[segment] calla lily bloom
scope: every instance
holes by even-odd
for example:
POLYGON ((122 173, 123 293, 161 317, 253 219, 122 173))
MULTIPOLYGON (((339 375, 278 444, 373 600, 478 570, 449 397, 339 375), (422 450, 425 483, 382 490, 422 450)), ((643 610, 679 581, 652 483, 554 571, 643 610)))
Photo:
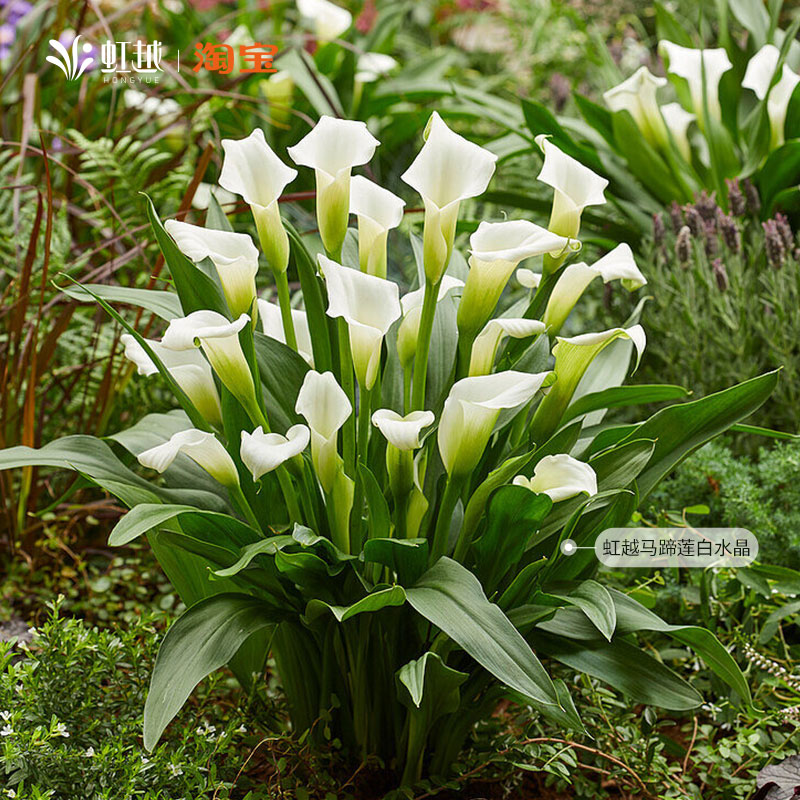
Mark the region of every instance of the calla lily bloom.
POLYGON ((555 189, 549 225, 550 230, 565 237, 576 238, 580 229, 580 220, 583 209, 592 205, 600 205, 605 203, 604 191, 608 184, 607 180, 562 151, 550 141, 547 135, 543 134, 536 137, 535 141, 544 153, 544 162, 537 179, 555 189))
POLYGON ((350 212, 357 216, 359 240, 359 258, 361 271, 386 279, 386 251, 388 230, 397 227, 403 219, 404 201, 389 191, 361 176, 354 176, 351 181, 350 212))
POLYGON ((295 83, 291 73, 285 70, 280 70, 259 81, 259 89, 268 102, 270 117, 275 123, 286 124, 291 116, 292 102, 294 97, 295 83))
POLYGON ((657 90, 667 84, 666 78, 658 77, 652 74, 646 66, 641 66, 631 77, 604 93, 603 97, 608 107, 614 112, 625 110, 631 114, 637 126, 646 140, 656 147, 664 147, 667 142, 667 134, 665 124, 660 112, 656 96, 657 90))
POLYGON ((800 81, 800 77, 784 63, 782 69, 780 78, 774 86, 771 85, 776 72, 780 56, 780 50, 772 44, 766 44, 750 59, 741 86, 753 90, 760 101, 768 96, 767 110, 770 121, 772 148, 779 147, 784 141, 784 126, 789 103, 795 88, 800 81))
POLYGON ((340 36, 348 30, 352 23, 352 16, 349 11, 327 0, 297 0, 297 7, 302 17, 312 23, 316 37, 319 42, 328 42, 340 36))
POLYGON ((210 229, 174 220, 168 220, 165 224, 165 228, 175 241, 181 252, 196 263, 208 258, 213 262, 217 270, 229 308, 234 316, 250 312, 255 296, 255 277, 258 270, 258 251, 249 235, 240 233, 210 229))
POLYGON ((316 203, 317 218, 321 238, 327 252, 335 255, 339 254, 346 233, 350 206, 350 193, 351 171, 353 167, 367 163, 372 157, 379 142, 368 130, 364 122, 338 119, 323 115, 312 131, 293 147, 288 148, 288 153, 296 164, 315 169, 317 194, 316 203))
POLYGON ((459 332, 476 334, 490 317, 512 273, 519 263, 525 259, 545 254, 559 255, 567 251, 574 252, 582 247, 578 241, 561 236, 524 219, 494 223, 482 222, 470 238, 470 268, 458 312, 459 332))
POLYGON ((497 156, 450 130, 438 113, 433 112, 426 128, 426 141, 416 158, 401 178, 422 196, 425 208, 423 239, 424 262, 427 280, 434 285, 440 281, 450 260, 460 204, 462 200, 480 195, 485 191, 494 172, 497 156))
POLYGON ((473 343, 469 368, 469 376, 487 375, 491 372, 497 350, 503 338, 507 336, 520 339, 537 335, 545 331, 545 325, 542 321, 519 318, 497 318, 489 321, 473 343))
POLYGON ((317 260, 326 282, 329 302, 327 314, 333 318, 342 317, 348 326, 353 363, 359 384, 366 389, 371 389, 376 379, 380 360, 383 338, 391 326, 401 315, 398 286, 394 282, 345 267, 320 254, 317 260))
POLYGON ((250 323, 250 317, 245 313, 232 323, 219 313, 208 310, 199 310, 188 315, 171 321, 162 339, 163 346, 173 350, 190 350, 195 347, 201 346, 213 369, 222 382, 250 413, 256 410, 257 404, 253 379, 237 334, 250 323))
POLYGON ((230 487, 239 487, 239 479, 235 464, 225 448, 213 434, 196 429, 188 429, 175 434, 166 442, 143 452, 138 455, 138 460, 142 465, 162 473, 170 466, 181 452, 193 460, 221 484, 230 487))
POLYGON ((212 195, 221 206, 236 204, 236 198, 234 194, 219 186, 214 186, 206 182, 202 182, 198 185, 192 200, 192 208, 200 210, 206 210, 210 206, 212 195))
POLYGON ((352 406, 346 394, 337 382, 333 374, 329 372, 322 374, 312 370, 306 374, 298 396, 295 408, 296 412, 305 418, 311 433, 311 447, 312 459, 317 476, 326 493, 331 493, 341 462, 337 449, 337 433, 352 413, 352 406))
POLYGON ((719 84, 723 74, 733 67, 724 48, 708 49, 703 50, 684 47, 663 39, 658 46, 659 52, 668 59, 668 72, 687 81, 692 101, 693 108, 699 122, 704 128, 704 95, 705 93, 709 112, 713 117, 719 120, 721 116, 719 97, 719 84))
MULTIPOLYGON (((265 335, 286 345, 286 338, 279 306, 259 297, 258 302, 259 317, 262 324, 262 330, 265 335)), ((313 368, 313 347, 306 312, 302 310, 292 308, 291 313, 297 341, 297 353, 313 368)))
POLYGON ((404 416, 388 409, 381 409, 372 414, 372 422, 381 432, 387 440, 386 459, 386 466, 392 493, 398 500, 405 499, 414 487, 415 481, 415 469, 413 451, 421 446, 421 431, 435 422, 435 415, 430 411, 414 411, 404 416))
POLYGON ((520 285, 524 288, 532 290, 537 289, 542 279, 542 273, 538 273, 526 268, 521 268, 516 271, 516 278, 520 285))
POLYGON ((687 133, 689 125, 696 120, 696 115, 686 111, 678 102, 672 102, 661 107, 662 116, 673 139, 680 153, 688 163, 691 159, 691 149, 687 133))
MULTIPOLYGON (((220 400, 209 363, 196 349, 179 351, 172 350, 153 340, 145 340, 180 387, 187 395, 204 419, 216 426, 221 426, 222 418, 220 400)), ((158 369, 142 347, 132 335, 126 333, 120 337, 125 348, 124 355, 137 366, 138 375, 150 376, 157 373, 158 369)))
POLYGON ((267 144, 263 130, 257 128, 246 138, 240 140, 222 139, 222 145, 225 155, 219 181, 222 187, 241 196, 250 205, 257 228, 262 249, 272 270, 276 272, 284 272, 287 268, 289 256, 288 237, 281 220, 278 201, 286 186, 296 178, 298 172, 284 164, 267 144))
POLYGON ((536 493, 545 494, 554 502, 563 501, 579 494, 596 495, 598 490, 596 473, 591 466, 566 454, 543 456, 537 464, 532 478, 519 475, 514 478, 513 484, 525 487, 536 493))
POLYGON ((355 81, 361 83, 366 83, 375 81, 380 77, 387 74, 393 70, 398 66, 398 62, 392 57, 384 53, 367 52, 358 57, 355 77, 355 81))
MULTIPOLYGON (((397 340, 397 348, 401 365, 405 368, 414 358, 419 332, 420 321, 424 297, 424 287, 405 294, 400 300, 403 314, 403 319, 398 329, 397 340)), ((449 275, 444 275, 440 283, 437 298, 437 303, 442 301, 451 290, 464 286, 464 282, 449 275)))
POLYGON ((262 426, 257 427, 251 434, 246 431, 241 432, 240 454, 243 463, 252 474, 254 481, 258 481, 263 475, 276 469, 285 462, 303 452, 310 442, 310 431, 305 425, 299 424, 290 427, 285 436, 277 433, 264 433, 262 426))
POLYGON ((612 280, 619 279, 628 292, 640 288, 648 282, 637 267, 630 246, 624 243, 619 245, 591 266, 581 262, 567 266, 559 278, 549 298, 543 320, 551 334, 558 331, 585 290, 594 279, 600 277, 606 284, 612 280))
POLYGON ((465 378, 456 382, 451 389, 444 405, 438 430, 439 451, 445 468, 450 476, 462 477, 470 473, 478 464, 502 409, 516 408, 528 403, 541 388, 550 372, 531 374, 511 370, 489 375, 465 378))

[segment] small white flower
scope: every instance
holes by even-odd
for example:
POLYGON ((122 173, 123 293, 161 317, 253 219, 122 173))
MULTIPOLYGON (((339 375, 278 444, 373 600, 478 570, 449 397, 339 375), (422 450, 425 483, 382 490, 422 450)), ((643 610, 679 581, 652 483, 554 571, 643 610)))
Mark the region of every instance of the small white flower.
POLYGON ((96 754, 94 748, 91 746, 85 750, 84 755, 85 757, 89 757, 90 758, 95 756, 96 754))
POLYGON ((544 456, 537 464, 532 479, 518 474, 514 479, 513 484, 527 488, 536 493, 546 494, 555 503, 583 493, 593 497, 598 491, 596 474, 592 467, 566 454, 544 456))
POLYGON ((297 0, 297 7, 302 17, 312 23, 317 39, 321 42, 328 42, 340 36, 348 30, 352 23, 352 16, 349 11, 326 0, 297 0))
POLYGON ((488 322, 473 343, 469 368, 469 376, 487 375, 491 372, 498 348, 503 338, 508 336, 520 339, 538 335, 545 331, 545 324, 541 321, 522 318, 496 318, 488 322))
POLYGON ((172 763, 167 764, 167 768, 172 776, 177 777, 183 775, 183 771, 180 766, 172 763))
POLYGON ((0 713, 0 717, 3 721, 7 721, 9 720, 11 716, 11 712, 5 710, 1 712, 0 713))
POLYGON ((376 81, 380 77, 392 71, 398 66, 398 62, 393 58, 387 54, 371 52, 367 52, 359 56, 357 62, 357 70, 355 76, 357 82, 364 83, 376 81))
POLYGON ((61 737, 65 738, 69 738, 70 734, 66 727, 65 723, 58 722, 53 729, 52 735, 61 737))
POLYGON ((10 736, 14 734, 14 730, 11 726, 7 724, 0 729, 0 736, 6 737, 10 736))

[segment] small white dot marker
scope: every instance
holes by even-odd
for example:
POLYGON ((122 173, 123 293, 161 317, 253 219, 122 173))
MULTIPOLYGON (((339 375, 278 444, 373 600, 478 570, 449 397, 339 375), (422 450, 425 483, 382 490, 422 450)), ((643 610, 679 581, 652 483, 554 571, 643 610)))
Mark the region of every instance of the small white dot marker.
POLYGON ((88 53, 92 51, 93 47, 89 42, 85 42, 83 46, 82 45, 82 49, 84 53, 88 53))
POLYGON ((571 539, 566 539, 561 543, 560 548, 563 555, 568 556, 574 555, 578 548, 576 542, 571 539))

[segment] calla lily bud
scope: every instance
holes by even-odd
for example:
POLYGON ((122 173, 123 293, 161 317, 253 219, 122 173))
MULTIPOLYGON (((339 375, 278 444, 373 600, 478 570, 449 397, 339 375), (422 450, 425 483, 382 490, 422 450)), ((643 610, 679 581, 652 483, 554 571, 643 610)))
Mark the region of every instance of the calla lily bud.
POLYGON ((228 487, 238 487, 239 479, 235 464, 223 445, 219 442, 213 434, 196 429, 189 429, 174 434, 167 442, 142 452, 138 457, 138 461, 144 466, 162 473, 170 466, 178 455, 183 453, 194 461, 220 483, 228 487))
POLYGON ((315 169, 317 195, 316 204, 318 226, 324 247, 328 253, 336 254, 340 252, 346 234, 350 205, 350 193, 351 171, 353 167, 367 163, 372 157, 379 142, 369 132, 364 122, 336 119, 329 116, 322 116, 314 129, 295 146, 288 148, 288 153, 296 164, 315 169))
POLYGON ((199 310, 188 315, 171 321, 162 339, 162 344, 167 348, 180 351, 190 350, 195 347, 201 346, 214 371, 226 387, 242 404, 249 411, 253 411, 257 406, 255 388, 249 366, 238 338, 238 333, 250 323, 250 317, 245 313, 232 323, 219 313, 208 310, 199 310))
POLYGON ((686 111, 683 108, 678 102, 672 102, 661 107, 662 116, 671 136, 683 158, 689 163, 691 160, 691 149, 688 137, 688 128, 691 123, 696 120, 696 115, 686 111))
MULTIPOLYGON (((197 349, 179 351, 171 350, 154 340, 145 340, 178 385, 186 394, 202 416, 212 425, 220 426, 222 422, 221 406, 219 397, 211 368, 208 362, 197 349)), ((126 333, 120 337, 125 348, 124 355, 137 366, 138 374, 148 376, 158 373, 158 369, 142 347, 132 335, 126 333)))
POLYGON ((489 321, 473 343, 469 368, 469 376, 487 375, 491 372, 497 350, 503 338, 507 336, 519 339, 537 335, 545 331, 545 325, 542 321, 520 318, 500 318, 489 321))
POLYGON ((451 389, 444 405, 438 430, 439 451, 445 468, 450 476, 464 477, 473 471, 478 464, 502 409, 518 408, 528 403, 541 388, 550 372, 531 374, 511 370, 489 375, 465 378, 456 382, 451 389))
POLYGON ((296 412, 305 418, 311 433, 311 447, 312 459, 317 476, 325 492, 329 493, 333 490, 336 474, 342 470, 342 463, 337 451, 337 433, 352 413, 352 407, 346 394, 338 384, 333 374, 329 372, 322 374, 311 370, 306 375, 300 390, 295 408, 296 412))
POLYGON ((789 102, 800 77, 784 63, 782 68, 781 77, 775 85, 771 86, 780 58, 780 50, 772 44, 766 44, 750 59, 741 86, 753 90, 760 101, 768 96, 767 107, 771 130, 771 145, 773 149, 784 143, 784 128, 789 102))
POLYGON ((646 66, 641 66, 631 77, 604 93, 603 97, 610 110, 615 112, 625 110, 631 114, 638 128, 646 140, 656 147, 665 147, 668 141, 666 128, 660 112, 657 100, 657 90, 667 84, 667 80, 652 74, 646 66))
MULTIPOLYGON (((286 338, 279 306, 266 300, 259 298, 258 303, 259 316, 264 334, 286 345, 286 338)), ((292 307, 291 314, 297 342, 297 352, 312 368, 314 365, 311 338, 306 312, 292 307)))
POLYGON ((624 242, 591 266, 581 262, 567 266, 559 278, 549 298, 543 320, 551 334, 558 332, 574 306, 590 283, 596 278, 601 277, 604 283, 608 283, 612 280, 619 279, 628 292, 640 288, 648 282, 637 267, 630 247, 624 242))
POLYGON ((339 37, 349 29, 352 23, 352 16, 349 11, 327 0, 297 0, 297 7, 302 17, 312 23, 316 39, 323 44, 339 37))
POLYGON ((320 254, 317 260, 326 282, 329 302, 327 314, 333 318, 342 317, 348 326, 353 363, 359 384, 366 389, 371 389, 376 379, 380 360, 383 338, 391 326, 401 315, 398 286, 393 282, 342 266, 320 254))
POLYGON ((536 137, 535 141, 544 153, 544 162, 537 179, 555 189, 550 221, 548 225, 549 230, 565 237, 576 238, 579 232, 582 209, 592 205, 601 205, 605 203, 604 191, 608 184, 607 180, 562 151, 543 134, 536 137))
POLYGON ((480 195, 485 191, 494 172, 497 156, 451 131, 438 114, 434 111, 426 128, 426 141, 417 157, 401 178, 421 195, 425 206, 425 216, 423 236, 423 256, 427 281, 435 285, 440 281, 445 272, 451 256, 460 201, 480 195))
POLYGON ((292 426, 287 432, 286 436, 276 433, 264 433, 262 426, 257 427, 251 434, 246 431, 241 431, 241 441, 240 454, 243 463, 252 474, 254 481, 258 481, 263 475, 274 470, 286 461, 301 454, 309 444, 310 436, 310 431, 305 425, 300 424, 292 426))
POLYGON ((395 228, 402 222, 404 201, 389 191, 361 176, 354 176, 351 181, 350 212, 356 215, 358 223, 360 268, 364 272, 382 278, 386 278, 387 249, 387 236, 389 229, 395 228))
POLYGON ((542 279, 542 274, 526 268, 521 268, 517 270, 516 275, 517 280, 522 287, 531 290, 537 289, 542 279))
POLYGON ((491 316, 513 271, 522 260, 545 254, 560 255, 568 251, 574 252, 580 249, 580 242, 555 234, 531 222, 523 220, 516 220, 496 223, 482 222, 470 238, 470 268, 458 312, 458 325, 460 333, 475 335, 491 316))
POLYGON ((404 417, 389 409, 381 409, 372 414, 372 422, 381 432, 387 440, 386 463, 391 488, 395 498, 404 498, 414 487, 414 466, 413 451, 421 446, 421 435, 422 429, 431 425, 436 420, 432 411, 413 411, 404 417))
POLYGON ((719 99, 719 85, 722 75, 733 67, 724 48, 708 49, 703 50, 684 47, 663 39, 658 46, 660 54, 668 60, 668 72, 686 80, 688 85, 694 111, 700 124, 704 129, 704 94, 710 115, 718 120, 722 117, 719 99))
MULTIPOLYGON (((415 355, 419 331, 421 314, 424 298, 424 288, 405 294, 400 300, 403 313, 403 319, 398 329, 397 340, 397 350, 401 364, 404 368, 412 362, 415 355)), ((463 282, 449 275, 444 275, 440 283, 437 298, 437 303, 442 301, 451 290, 464 286, 463 282)))
POLYGON ((258 252, 249 235, 227 231, 213 230, 174 220, 168 220, 165 224, 165 228, 175 241, 181 252, 196 263, 208 258, 214 263, 229 307, 234 316, 250 312, 255 298, 255 277, 258 270, 258 252))
POLYGON ((525 487, 536 493, 545 494, 555 503, 582 494, 593 496, 598 493, 597 476, 592 467, 566 454, 544 456, 535 466, 533 478, 529 478, 519 475, 514 478, 513 484, 525 487))
POLYGON ((355 81, 359 83, 364 83, 373 82, 392 71, 398 66, 398 62, 392 57, 386 54, 373 52, 367 52, 358 57, 355 77, 355 81))
POLYGON ((259 83, 259 89, 270 105, 269 111, 271 119, 277 123, 287 123, 290 118, 294 95, 295 84, 291 74, 285 70, 279 70, 278 72, 270 74, 266 79, 262 79, 259 83))
POLYGON ((241 196, 250 205, 258 231, 260 244, 271 269, 275 272, 283 272, 288 268, 289 246, 288 237, 281 220, 278 200, 285 188, 297 175, 297 171, 285 165, 272 150, 266 142, 263 130, 257 128, 246 138, 239 140, 223 139, 222 144, 225 155, 219 181, 224 188, 241 196))

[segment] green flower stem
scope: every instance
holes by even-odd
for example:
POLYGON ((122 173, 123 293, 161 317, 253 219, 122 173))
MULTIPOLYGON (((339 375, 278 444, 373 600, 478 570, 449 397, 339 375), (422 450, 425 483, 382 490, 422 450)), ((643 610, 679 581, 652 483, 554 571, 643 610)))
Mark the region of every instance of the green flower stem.
POLYGON ((245 517, 249 524, 257 531, 262 532, 261 526, 252 508, 248 502, 241 488, 240 484, 236 484, 228 487, 229 495, 236 506, 245 517))
POLYGON ((435 285, 426 280, 423 303, 415 352, 413 377, 412 410, 423 410, 425 403, 425 394, 429 349, 435 315, 440 280, 435 285))
POLYGON ((312 528, 318 532, 320 531, 316 505, 316 495, 313 484, 313 472, 305 462, 298 478, 298 484, 300 488, 301 502, 306 510, 306 519, 312 528))
POLYGON ((472 350, 477 334, 476 332, 468 332, 459 332, 458 343, 458 351, 456 372, 455 379, 458 380, 468 375, 470 365, 472 350))
POLYGON ((278 297, 283 327, 287 345, 297 352, 297 341, 291 311, 291 305, 287 272, 285 271, 275 272, 275 279, 277 287, 278 297))
POLYGON ((438 512, 429 564, 433 564, 445 555, 452 516, 464 481, 463 477, 449 476, 446 483, 444 492, 438 512))
POLYGON ((356 440, 355 397, 355 382, 353 365, 349 339, 349 331, 345 320, 340 317, 337 321, 339 345, 340 373, 340 384, 348 398, 354 411, 345 422, 342 428, 343 454, 346 474, 355 477, 356 440))
MULTIPOLYGON (((359 384, 359 396, 357 442, 357 456, 358 464, 368 465, 368 448, 370 429, 371 399, 372 392, 359 384)), ((361 537, 363 494, 363 487, 360 470, 356 468, 354 477, 355 485, 353 510, 351 523, 350 546, 351 552, 360 552, 361 546, 361 537)))
POLYGON ((403 413, 406 414, 410 413, 411 409, 411 396, 412 374, 412 369, 407 365, 403 370, 403 413))
POLYGON ((407 538, 406 534, 407 528, 407 517, 409 497, 408 494, 402 497, 395 497, 395 537, 400 539, 407 538))

